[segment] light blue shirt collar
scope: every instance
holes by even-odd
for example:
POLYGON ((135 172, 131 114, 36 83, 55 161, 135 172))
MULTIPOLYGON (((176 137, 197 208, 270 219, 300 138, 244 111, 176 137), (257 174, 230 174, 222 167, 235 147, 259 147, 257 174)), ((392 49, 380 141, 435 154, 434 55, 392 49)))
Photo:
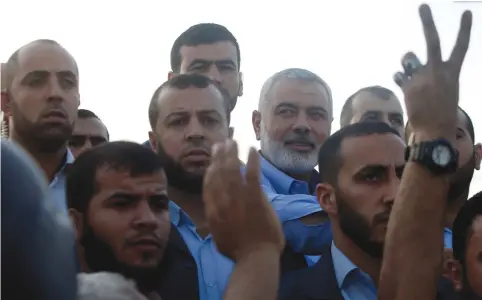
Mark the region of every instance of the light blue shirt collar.
POLYGON ((356 270, 359 268, 353 264, 335 245, 332 241, 331 247, 331 251, 333 263, 335 274, 339 288, 341 289, 345 280, 350 273, 354 270, 356 270))
POLYGON ((195 227, 194 224, 187 214, 184 212, 182 210, 176 203, 170 200, 169 203, 169 207, 170 217, 171 223, 175 225, 176 226, 181 226, 185 224, 189 226, 195 227))
POLYGON ((73 163, 75 159, 70 150, 71 149, 67 149, 65 160, 59 170, 55 175, 53 179, 49 184, 50 194, 51 192, 51 198, 53 202, 60 211, 67 213, 67 209, 66 190, 65 192, 66 186, 66 169, 69 165, 73 163))
POLYGON ((59 176, 64 175, 66 167, 71 164, 75 161, 75 158, 69 148, 67 148, 67 150, 66 159, 64 163, 61 167, 59 171, 55 174, 54 179, 50 182, 49 186, 52 187, 56 184, 57 181, 59 176))
POLYGON ((452 241, 452 230, 448 228, 444 228, 444 246, 445 248, 452 249, 453 246, 452 241))
POLYGON ((169 207, 170 217, 171 223, 177 226, 179 225, 181 218, 181 214, 182 212, 180 207, 172 201, 169 201, 169 207))
POLYGON ((271 184, 276 191, 280 194, 289 195, 291 186, 296 180, 293 178, 287 175, 283 172, 274 166, 260 154, 260 162, 261 168, 263 175, 269 179, 271 184))

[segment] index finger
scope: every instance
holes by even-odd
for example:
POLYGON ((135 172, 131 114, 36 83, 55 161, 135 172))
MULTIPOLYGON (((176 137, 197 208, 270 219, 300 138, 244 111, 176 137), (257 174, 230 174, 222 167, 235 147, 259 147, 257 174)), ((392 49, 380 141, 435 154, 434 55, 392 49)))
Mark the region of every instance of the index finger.
POLYGON ((259 155, 255 148, 250 148, 248 159, 246 166, 246 182, 249 188, 255 190, 255 191, 260 190, 261 190, 260 175, 260 168, 259 155))
POLYGON ((462 16, 461 21, 460 27, 457 38, 456 43, 451 54, 449 61, 450 65, 451 65, 460 73, 461 68, 470 43, 470 37, 472 25, 472 15, 470 11, 465 11, 462 16))
POLYGON ((203 195, 202 199, 204 203, 204 207, 207 219, 209 220, 213 220, 221 214, 220 210, 218 206, 218 200, 222 201, 222 190, 223 186, 222 177, 219 176, 220 169, 222 168, 222 164, 224 155, 224 148, 222 142, 213 146, 211 163, 204 174, 203 187, 202 191, 203 195))
POLYGON ((441 53, 440 40, 434 21, 430 7, 426 4, 422 4, 419 9, 419 12, 423 27, 426 42, 427 50, 427 62, 431 62, 437 64, 442 62, 441 53))

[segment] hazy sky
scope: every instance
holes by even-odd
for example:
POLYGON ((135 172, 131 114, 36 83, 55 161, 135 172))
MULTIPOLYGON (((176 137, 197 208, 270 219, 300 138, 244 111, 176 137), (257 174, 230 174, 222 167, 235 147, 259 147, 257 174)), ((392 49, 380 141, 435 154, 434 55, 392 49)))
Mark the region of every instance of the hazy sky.
MULTIPOLYGON (((150 98, 156 87, 168 77, 170 49, 176 37, 191 25, 201 22, 213 22, 225 25, 237 37, 241 50, 241 68, 244 74, 244 96, 239 99, 232 120, 235 130, 235 139, 240 143, 243 160, 249 146, 257 146, 251 124, 251 113, 257 106, 260 89, 265 80, 274 73, 285 68, 296 67, 306 68, 316 73, 326 80, 333 90, 335 119, 333 131, 339 128, 338 117, 344 100, 357 89, 369 85, 383 85, 402 95, 391 79, 394 72, 400 69, 400 57, 409 49, 425 58, 425 44, 417 10, 418 2, 405 0, 375 1, 342 1, 302 0, 281 2, 272 0, 247 2, 226 0, 182 1, 95 1, 50 0, 38 1, 2 0, 0 6, 1 29, 0 60, 5 61, 13 51, 27 42, 41 38, 55 39, 72 53, 80 66, 81 107, 93 110, 107 124, 113 140, 124 139, 141 142, 146 140, 149 127, 147 111, 150 98)), ((470 48, 465 61, 461 79, 461 105, 471 116, 474 122, 477 141, 482 141, 482 58, 482 1, 468 1, 457 3, 450 1, 438 1, 431 4, 442 41, 444 57, 449 56, 459 25, 461 13, 465 9, 472 9, 474 22, 470 48)), ((473 182, 471 194, 482 189, 482 172, 478 172, 473 182)))

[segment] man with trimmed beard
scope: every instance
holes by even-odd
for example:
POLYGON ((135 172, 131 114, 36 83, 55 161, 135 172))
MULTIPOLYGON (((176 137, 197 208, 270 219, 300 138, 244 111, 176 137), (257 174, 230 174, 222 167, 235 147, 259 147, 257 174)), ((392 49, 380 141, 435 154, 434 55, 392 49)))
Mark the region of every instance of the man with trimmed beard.
MULTIPOLYGON (((70 168, 67 180, 67 194, 70 216, 75 226, 82 272, 87 273, 78 275, 80 298, 96 297, 100 299, 117 299, 114 293, 123 292, 124 297, 143 298, 137 290, 149 299, 175 299, 196 299, 189 290, 176 293, 166 293, 166 285, 172 289, 173 284, 182 285, 184 290, 192 288, 183 281, 189 278, 167 277, 166 273, 182 271, 184 266, 179 257, 184 255, 178 247, 173 254, 172 243, 166 248, 171 225, 170 221, 166 179, 163 160, 151 150, 132 142, 113 142, 101 145, 81 154, 70 168), (135 287, 119 277, 115 273, 134 281, 135 287), (179 282, 172 282, 173 278, 179 282)), ((217 247, 221 253, 232 259, 236 264, 225 295, 225 300, 250 299, 275 299, 279 278, 279 260, 284 244, 281 227, 275 213, 266 200, 259 184, 259 158, 252 148, 247 166, 246 183, 242 179, 240 163, 237 157, 237 146, 233 143, 224 145, 220 143, 213 157, 213 163, 208 170, 204 184, 206 219, 217 247), (237 191, 234 197, 218 198, 226 186, 222 180, 236 181, 229 186, 237 191), (254 235, 251 228, 259 228, 254 235), (255 210, 254 219, 251 210, 255 210)))
MULTIPOLYGON (((217 83, 204 76, 195 74, 182 74, 174 77, 157 89, 152 97, 149 109, 149 117, 152 129, 149 134, 152 148, 165 160, 165 171, 169 183, 168 190, 170 201, 170 211, 172 226, 169 245, 177 259, 175 271, 168 276, 171 284, 161 287, 166 291, 178 290, 183 293, 191 290, 191 294, 181 299, 221 300, 234 266, 232 261, 219 252, 212 240, 204 209, 202 184, 204 179, 204 174, 211 162, 211 148, 215 143, 224 142, 229 139, 230 99, 217 83)), ((307 235, 296 227, 299 218, 307 215, 302 208, 292 212, 282 201, 275 200, 270 202, 281 219, 287 244, 305 243, 307 235)), ((292 266, 290 260, 282 258, 282 266, 292 266)), ((282 257, 292 257, 288 254, 282 257)), ((226 195, 219 195, 220 199, 226 195)))
MULTIPOLYGON (((169 79, 182 74, 197 74, 205 76, 214 81, 224 89, 228 95, 230 112, 235 108, 238 98, 243 95, 243 75, 240 70, 241 62, 241 57, 240 48, 236 38, 227 28, 219 24, 213 23, 199 23, 188 28, 177 37, 172 46, 170 56, 171 71, 167 73, 169 79)), ((232 139, 234 132, 234 127, 229 127, 229 135, 232 139)))
POLYGON ((181 74, 197 74, 205 76, 216 82, 227 91, 230 101, 229 105, 231 111, 235 108, 238 97, 242 96, 243 92, 243 76, 240 70, 241 62, 240 48, 236 38, 227 28, 221 25, 213 23, 200 23, 190 27, 181 34, 175 41, 171 49, 170 61, 171 65, 171 71, 168 75, 168 79, 181 74))
POLYGON ((384 123, 370 122, 349 125, 336 132, 325 141, 320 150, 318 159, 321 183, 317 187, 316 194, 320 205, 330 218, 333 234, 333 242, 326 247, 319 260, 313 267, 288 273, 283 279, 280 285, 280 299, 377 299, 377 285, 382 259, 386 228, 405 164, 405 144, 397 131, 384 123))
MULTIPOLYGON (((299 239, 296 243, 288 243, 294 252, 306 254, 317 254, 324 244, 331 242, 332 236, 330 226, 325 214, 318 204, 314 195, 315 187, 318 181, 318 174, 314 168, 317 164, 318 151, 325 140, 330 134, 332 119, 332 98, 330 88, 319 76, 305 69, 292 68, 278 72, 268 79, 263 86, 260 96, 258 110, 253 111, 252 122, 256 137, 260 142, 261 168, 264 179, 262 183, 265 192, 270 202, 277 203, 276 208, 283 222, 296 227, 296 231, 285 231, 286 238, 290 240, 292 235, 298 235, 302 232, 314 238, 303 240, 299 239)), ((312 264, 318 257, 307 257, 307 263, 312 264)))
POLYGON ((79 89, 79 74, 76 62, 72 55, 54 40, 38 40, 27 44, 16 51, 9 59, 6 64, 6 90, 2 90, 2 103, 5 99, 5 115, 10 118, 12 128, 9 138, 23 147, 34 159, 44 172, 50 185, 51 199, 59 210, 66 213, 67 209, 65 194, 65 166, 71 163, 74 159, 67 146, 70 138, 80 102, 79 89))
POLYGON ((162 160, 150 150, 135 143, 125 142, 112 142, 92 149, 80 155, 70 168, 67 178, 66 192, 71 220, 75 226, 78 245, 79 258, 82 271, 87 273, 102 272, 118 273, 135 281, 140 292, 147 296, 154 297, 161 273, 159 266, 164 254, 170 227, 168 206, 167 185, 162 160))

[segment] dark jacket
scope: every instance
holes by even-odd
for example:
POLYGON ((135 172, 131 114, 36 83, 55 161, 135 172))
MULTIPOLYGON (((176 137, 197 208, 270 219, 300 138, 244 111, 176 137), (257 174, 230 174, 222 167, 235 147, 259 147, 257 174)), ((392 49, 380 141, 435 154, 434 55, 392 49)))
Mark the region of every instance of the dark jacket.
POLYGON ((197 273, 197 265, 181 235, 174 224, 171 224, 171 229, 169 237, 169 241, 164 254, 163 261, 161 265, 162 273, 160 280, 160 285, 158 289, 158 292, 163 300, 176 300, 180 299, 187 300, 199 300, 199 291, 197 273))
MULTIPOLYGON (((320 259, 314 266, 300 270, 287 273, 282 276, 278 297, 279 300, 344 300, 338 285, 335 275, 331 252, 331 247, 327 247, 320 259)), ((437 300, 448 300, 457 299, 449 281, 444 278, 439 282, 437 300)))
MULTIPOLYGON (((171 230, 168 243, 161 266, 162 274, 158 291, 163 300, 175 300, 179 299, 186 300, 199 300, 199 290, 197 274, 197 265, 182 237, 174 224, 171 224, 171 230)), ((294 252, 288 245, 281 256, 281 272, 282 274, 297 270, 302 269, 307 267, 306 261, 304 255, 294 252)), ((314 191, 319 177, 317 171, 315 175, 310 177, 313 179, 309 182, 310 188, 314 191)), ((149 139, 143 143, 143 146, 150 147, 149 139)))
MULTIPOLYGON (((161 275, 159 288, 157 290, 163 300, 199 300, 199 290, 197 274, 197 265, 181 235, 174 224, 171 224, 171 230, 168 243, 161 266, 161 275)), ((281 267, 282 273, 289 272, 305 268, 307 265, 304 256, 293 251, 287 246, 281 258, 281 267)))

